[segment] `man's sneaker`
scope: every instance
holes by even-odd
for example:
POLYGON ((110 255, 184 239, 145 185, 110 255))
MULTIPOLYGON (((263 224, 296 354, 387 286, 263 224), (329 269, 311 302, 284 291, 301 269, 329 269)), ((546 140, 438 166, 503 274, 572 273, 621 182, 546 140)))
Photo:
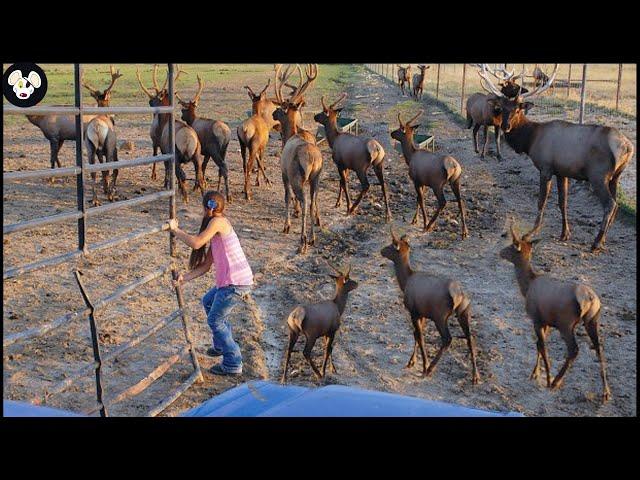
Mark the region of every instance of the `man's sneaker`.
POLYGON ((209 372, 216 375, 220 375, 224 376, 229 375, 234 376, 241 375, 242 373, 242 368, 236 371, 231 371, 226 369, 222 364, 217 364, 219 365, 215 365, 209 369, 209 372))
POLYGON ((217 357, 222 355, 223 354, 222 350, 218 350, 213 347, 209 347, 206 352, 207 355, 213 357, 217 357))

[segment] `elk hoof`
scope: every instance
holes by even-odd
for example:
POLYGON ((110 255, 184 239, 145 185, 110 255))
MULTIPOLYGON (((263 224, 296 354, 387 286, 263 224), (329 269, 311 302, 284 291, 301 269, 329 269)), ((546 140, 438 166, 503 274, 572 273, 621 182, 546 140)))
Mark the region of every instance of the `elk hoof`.
POLYGON ((569 240, 570 238, 570 232, 563 232, 560 237, 560 240, 565 242, 569 240))
POLYGON ((478 374, 476 372, 473 376, 472 380, 472 384, 474 385, 478 385, 479 383, 480 378, 478 374))
POLYGON ((592 253, 597 254, 601 253, 605 251, 604 245, 601 243, 597 243, 592 245, 591 250, 592 253))
POLYGON ((416 225, 417 223, 417 217, 415 218, 411 221, 411 225, 416 225))
POLYGON ((281 233, 288 234, 290 231, 290 225, 285 225, 283 229, 283 232, 281 233))
POLYGON ((96 207, 101 205, 101 202, 96 198, 94 198, 91 203, 93 207, 96 207))
POLYGON ((563 383, 562 379, 554 379, 552 383, 551 384, 550 389, 554 391, 559 389, 562 385, 563 383))
POLYGON ((610 390, 607 386, 603 393, 602 400, 602 404, 606 403, 611 399, 612 395, 610 390))
POLYGON ((532 372, 529 378, 529 380, 537 380, 539 377, 539 372, 540 371, 536 370, 532 372))
POLYGON ((387 212, 385 216, 385 223, 389 223, 391 220, 391 216, 390 212, 387 212))
POLYGON ((496 159, 500 161, 504 159, 503 158, 499 153, 497 156, 496 154, 496 159))
POLYGON ((467 238, 468 236, 468 231, 466 230, 464 230, 461 235, 461 236, 463 240, 467 238))

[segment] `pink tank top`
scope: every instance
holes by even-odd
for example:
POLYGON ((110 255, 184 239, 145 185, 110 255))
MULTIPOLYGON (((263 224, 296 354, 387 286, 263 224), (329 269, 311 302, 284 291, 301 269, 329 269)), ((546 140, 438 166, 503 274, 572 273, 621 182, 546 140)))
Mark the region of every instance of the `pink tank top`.
POLYGON ((210 246, 215 267, 216 273, 216 287, 221 288, 229 285, 242 286, 248 286, 253 284, 253 276, 252 271, 243 251, 238 238, 232 226, 230 233, 224 236, 217 234, 212 237, 210 246))

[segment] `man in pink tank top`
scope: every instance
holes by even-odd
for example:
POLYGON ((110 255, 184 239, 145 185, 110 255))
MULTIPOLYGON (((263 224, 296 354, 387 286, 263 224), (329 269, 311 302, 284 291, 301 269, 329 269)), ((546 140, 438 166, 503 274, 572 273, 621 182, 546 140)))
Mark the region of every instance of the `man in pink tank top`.
POLYGON ((233 338, 229 321, 230 315, 241 299, 246 298, 253 284, 253 273, 230 221, 223 215, 225 204, 224 198, 219 192, 209 191, 203 197, 203 218, 199 234, 191 235, 179 229, 177 220, 170 220, 169 227, 177 238, 192 248, 190 260, 190 271, 179 275, 175 283, 180 284, 206 274, 214 265, 217 285, 204 295, 202 301, 213 336, 213 345, 207 350, 207 354, 214 357, 222 356, 222 362, 212 367, 211 373, 222 375, 238 375, 242 373, 242 357, 240 348, 233 338))

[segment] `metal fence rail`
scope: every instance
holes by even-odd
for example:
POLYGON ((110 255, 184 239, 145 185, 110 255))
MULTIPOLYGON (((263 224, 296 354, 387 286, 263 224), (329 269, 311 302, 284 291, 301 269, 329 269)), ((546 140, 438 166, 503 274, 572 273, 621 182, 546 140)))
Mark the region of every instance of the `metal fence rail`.
MULTIPOLYGON (((170 154, 92 165, 83 160, 83 127, 82 116, 89 114, 174 114, 174 64, 168 64, 168 93, 172 105, 163 107, 83 107, 81 86, 82 68, 80 64, 74 64, 75 107, 40 106, 25 108, 3 106, 3 113, 26 115, 68 114, 76 116, 76 167, 3 173, 3 182, 50 177, 76 176, 77 210, 19 222, 3 226, 3 233, 7 234, 70 220, 78 220, 78 246, 76 250, 25 265, 9 268, 3 271, 3 281, 29 272, 63 263, 94 252, 116 247, 151 234, 167 231, 165 224, 148 227, 89 246, 86 240, 86 218, 99 216, 110 211, 168 198, 170 203, 169 219, 176 218, 175 189, 175 125, 173 121, 169 122, 172 150, 170 154), (166 161, 170 161, 170 189, 96 207, 88 208, 86 204, 84 181, 87 174, 99 171, 133 167, 166 161)), ((172 268, 168 265, 117 289, 111 294, 92 303, 80 278, 81 272, 75 271, 76 280, 87 307, 63 315, 43 325, 5 336, 2 343, 5 348, 18 342, 41 336, 88 315, 91 333, 94 361, 47 390, 44 395, 34 396, 32 403, 43 403, 52 395, 61 393, 93 371, 95 375, 97 409, 103 417, 108 415, 107 406, 139 394, 168 371, 177 362, 188 353, 194 369, 189 378, 151 410, 147 414, 154 417, 179 397, 189 386, 203 378, 192 340, 179 286, 174 288, 179 308, 144 332, 105 356, 101 356, 97 322, 95 317, 98 312, 126 294, 164 275, 172 268), (179 315, 182 320, 182 327, 186 345, 178 352, 160 364, 143 380, 115 395, 106 397, 102 383, 102 366, 105 361, 114 359, 171 324, 179 315)), ((175 256, 175 237, 170 233, 170 255, 175 256)), ((171 270, 175 279, 178 272, 171 270)))

